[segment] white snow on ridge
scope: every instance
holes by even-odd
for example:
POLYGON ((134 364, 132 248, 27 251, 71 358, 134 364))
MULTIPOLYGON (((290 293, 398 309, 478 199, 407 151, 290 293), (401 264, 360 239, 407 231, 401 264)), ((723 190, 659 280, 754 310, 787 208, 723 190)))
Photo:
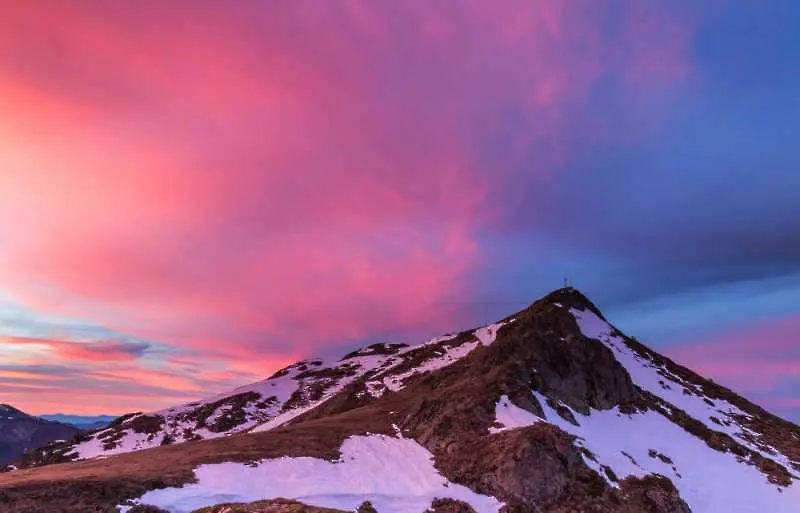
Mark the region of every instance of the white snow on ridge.
POLYGON ((431 372, 448 366, 464 357, 474 350, 478 346, 478 341, 473 342, 468 342, 455 347, 443 347, 440 355, 425 361, 421 365, 400 374, 387 376, 382 379, 383 384, 391 391, 400 391, 404 386, 404 381, 413 375, 431 372))
MULTIPOLYGON (((592 410, 588 417, 572 410, 573 415, 580 425, 576 426, 560 417, 555 410, 548 405, 544 396, 534 391, 534 395, 544 410, 546 421, 577 437, 576 444, 592 452, 597 462, 584 455, 584 461, 612 485, 617 486, 605 473, 603 465, 608 466, 620 480, 630 475, 640 477, 650 474, 658 474, 669 477, 694 513, 761 513, 796 513, 800 498, 800 487, 796 484, 787 488, 780 488, 768 482, 767 477, 754 467, 738 461, 735 455, 712 450, 701 440, 688 433, 657 412, 650 411, 631 415, 622 414, 616 409, 605 411, 592 410)), ((504 395, 497 404, 498 422, 504 424, 506 429, 531 425, 542 420, 513 404, 504 395)))
POLYGON ((458 336, 458 333, 453 333, 434 337, 419 344, 414 345, 410 345, 400 349, 399 354, 404 354, 425 346, 438 344, 438 343, 454 339, 458 336))
MULTIPOLYGON (((415 375, 432 372, 448 366, 465 357, 480 345, 488 346, 495 341, 499 329, 506 325, 506 322, 499 322, 474 330, 476 341, 466 342, 458 346, 452 347, 443 345, 440 352, 435 356, 425 361, 418 366, 398 374, 391 374, 391 370, 403 362, 400 360, 377 375, 375 379, 366 383, 367 392, 374 397, 380 397, 387 389, 396 392, 403 389, 405 380, 415 375)), ((457 334, 434 338, 422 344, 403 348, 399 354, 405 354, 426 346, 456 338, 457 334)))
MULTIPOLYGON (((412 440, 381 435, 348 437, 341 447, 342 458, 335 462, 309 457, 292 458, 286 457, 261 461, 255 468, 237 463, 227 463, 199 466, 195 472, 197 481, 180 488, 169 488, 147 492, 136 502, 161 507, 172 513, 187 513, 195 509, 225 502, 247 502, 280 497, 298 500, 311 505, 354 511, 362 502, 368 500, 382 513, 423 513, 435 498, 451 498, 467 502, 479 513, 497 513, 503 504, 492 497, 480 495, 465 487, 450 482, 435 470, 431 453, 412 440)), ((130 508, 121 506, 123 512, 130 508)))
POLYGON ((506 323, 500 322, 477 329, 474 334, 477 339, 454 347, 442 344, 436 354, 416 367, 392 376, 391 371, 405 361, 410 353, 420 348, 435 345, 456 338, 458 334, 449 334, 432 338, 420 344, 401 348, 393 354, 375 354, 367 347, 345 360, 305 359, 287 368, 281 375, 248 385, 201 400, 149 413, 164 418, 162 431, 150 434, 134 432, 127 420, 123 428, 124 434, 112 449, 103 449, 104 441, 97 437, 105 432, 96 433, 88 441, 77 444, 70 451, 81 459, 85 459, 128 452, 160 446, 167 435, 172 443, 180 443, 197 438, 211 439, 246 431, 261 432, 276 428, 324 403, 354 381, 369 373, 374 375, 366 385, 365 393, 379 398, 386 390, 399 391, 404 387, 404 381, 414 375, 431 372, 448 366, 464 357, 480 345, 489 345, 495 340, 498 330, 506 323), (211 426, 224 415, 231 413, 232 405, 224 402, 234 396, 254 393, 258 395, 241 406, 244 416, 243 421, 237 418, 237 424, 229 429, 213 431, 207 427, 201 427, 195 411, 217 402, 223 402, 209 415, 205 412, 205 426, 211 426), (324 386, 323 396, 314 401, 306 400, 293 408, 282 411, 286 403, 295 394, 320 385, 324 386), (321 371, 347 368, 352 370, 349 376, 327 377, 321 371))
POLYGON ((504 326, 509 323, 514 322, 514 319, 507 322, 500 322, 496 323, 480 328, 475 331, 475 336, 478 338, 482 345, 487 346, 494 342, 496 338, 498 331, 504 326))
MULTIPOLYGON (((338 393, 351 383, 367 373, 381 367, 383 364, 392 359, 392 355, 369 355, 349 358, 335 366, 349 365, 355 368, 353 375, 341 378, 338 382, 328 388, 320 399, 301 407, 295 408, 279 414, 267 421, 254 427, 251 432, 261 432, 270 430, 280 426, 297 417, 319 406, 338 393)), ((325 366, 320 366, 319 369, 325 369, 325 366)))
MULTIPOLYGON (((190 402, 179 406, 156 411, 146 415, 158 415, 164 417, 164 425, 161 433, 154 434, 136 433, 131 427, 126 427, 118 445, 111 449, 103 449, 104 441, 99 437, 112 430, 107 429, 94 434, 89 440, 76 445, 72 452, 77 454, 78 459, 89 459, 101 456, 108 456, 161 446, 164 434, 169 434, 177 444, 184 441, 184 434, 187 430, 205 439, 218 438, 232 432, 241 432, 251 428, 263 420, 276 416, 282 405, 301 384, 293 379, 297 373, 297 368, 293 368, 285 375, 248 385, 199 401, 190 402), (260 396, 257 400, 249 402, 244 408, 248 416, 248 420, 229 431, 214 432, 206 428, 198 428, 195 420, 183 416, 199 408, 235 395, 256 391, 260 396), (255 403, 274 396, 277 401, 273 406, 265 409, 256 408, 255 403)), ((209 423, 224 413, 230 405, 222 405, 207 418, 209 423)))
MULTIPOLYGON (((161 440, 160 436, 154 443, 149 434, 130 432, 120 439, 119 445, 112 449, 106 451, 103 447, 104 441, 96 436, 75 446, 72 452, 77 453, 77 459, 89 459, 101 456, 107 456, 124 453, 147 448, 158 445, 161 440)), ((108 430, 105 430, 98 433, 100 435, 108 430)))
MULTIPOLYGON (((77 444, 71 452, 76 454, 80 460, 123 453, 160 446, 165 434, 169 434, 174 444, 186 441, 185 433, 192 433, 208 440, 250 430, 265 431, 277 427, 323 403, 357 378, 381 366, 391 356, 383 355, 364 355, 350 358, 344 361, 313 359, 303 360, 288 368, 285 374, 245 386, 201 400, 147 414, 163 416, 164 420, 162 431, 154 434, 137 433, 127 426, 117 446, 107 450, 103 448, 104 441, 98 437, 111 430, 100 431, 87 441, 77 444), (259 397, 248 402, 243 406, 245 421, 228 430, 217 432, 198 426, 197 420, 190 415, 194 410, 237 395, 255 392, 259 397), (281 412, 284 405, 298 389, 314 383, 326 383, 325 393, 319 400, 281 412), (335 378, 319 377, 312 374, 316 371, 348 367, 353 370, 352 375, 335 378), (275 398, 267 407, 257 404, 271 398, 275 398), (312 372, 311 376, 299 378, 305 372, 312 372)), ((222 404, 206 418, 206 425, 210 425, 232 408, 230 404, 222 404)))
POLYGON ((730 435, 743 446, 777 462, 786 468, 793 476, 800 479, 800 474, 793 470, 790 459, 773 448, 765 449, 750 441, 749 437, 759 438, 757 434, 741 426, 736 419, 737 416, 750 417, 747 413, 725 400, 706 398, 698 387, 671 374, 668 369, 640 356, 628 346, 622 338, 613 334, 613 328, 590 310, 582 311, 573 308, 569 311, 575 318, 584 336, 598 340, 612 350, 616 359, 627 370, 635 384, 661 398, 706 425, 709 429, 730 435))

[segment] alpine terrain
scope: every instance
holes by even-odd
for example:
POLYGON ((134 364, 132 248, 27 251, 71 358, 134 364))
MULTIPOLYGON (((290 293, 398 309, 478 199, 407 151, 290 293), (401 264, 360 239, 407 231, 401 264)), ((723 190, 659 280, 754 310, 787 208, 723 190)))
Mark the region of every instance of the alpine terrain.
POLYGON ((800 508, 800 428, 661 355, 616 329, 584 295, 570 287, 552 293, 519 312, 488 326, 438 337, 417 345, 389 343, 371 345, 336 360, 310 359, 295 363, 263 381, 203 400, 158 411, 126 415, 100 430, 30 451, 0 477, 0 512, 113 512, 144 513, 325 512, 348 511, 388 513, 563 513, 582 512, 623 513, 796 513, 800 508))
POLYGON ((45 420, 25 413, 11 406, 4 404, 0 404, 0 465, 5 465, 20 457, 27 451, 51 442, 61 440, 65 441, 70 439, 79 431, 76 427, 53 421, 45 420))

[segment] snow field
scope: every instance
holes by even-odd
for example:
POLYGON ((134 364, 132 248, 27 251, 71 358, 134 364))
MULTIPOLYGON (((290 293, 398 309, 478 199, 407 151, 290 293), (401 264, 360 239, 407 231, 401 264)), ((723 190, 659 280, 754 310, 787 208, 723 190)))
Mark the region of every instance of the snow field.
MULTIPOLYGON (((287 457, 262 461, 255 467, 237 463, 227 463, 201 466, 196 469, 197 482, 178 488, 169 488, 147 492, 136 502, 161 507, 173 513, 186 513, 198 508, 226 502, 245 502, 280 497, 294 499, 312 505, 353 511, 363 502, 369 499, 380 513, 423 513, 435 498, 451 498, 467 502, 479 513, 497 513, 503 504, 493 498, 478 494, 463 486, 451 483, 434 468, 432 454, 412 440, 381 435, 351 436, 342 444, 340 461, 332 462, 311 457, 291 458, 287 457)), ((127 511, 128 507, 119 506, 122 512, 127 511)))

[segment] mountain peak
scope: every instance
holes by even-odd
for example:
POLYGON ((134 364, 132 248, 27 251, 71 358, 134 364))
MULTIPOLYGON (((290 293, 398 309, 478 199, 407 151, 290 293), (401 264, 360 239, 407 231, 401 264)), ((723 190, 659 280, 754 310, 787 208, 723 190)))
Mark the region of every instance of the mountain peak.
POLYGON ((588 297, 575 287, 564 287, 555 290, 533 303, 535 305, 542 303, 550 303, 570 308, 574 308, 581 311, 588 310, 592 312, 605 321, 606 320, 601 311, 597 307, 588 297))

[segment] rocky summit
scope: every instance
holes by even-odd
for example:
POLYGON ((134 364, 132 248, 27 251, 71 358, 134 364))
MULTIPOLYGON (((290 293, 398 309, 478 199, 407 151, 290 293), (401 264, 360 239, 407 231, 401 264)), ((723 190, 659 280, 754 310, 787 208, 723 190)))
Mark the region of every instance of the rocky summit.
POLYGON ((797 513, 800 495, 800 429, 716 383, 676 363, 616 329, 585 296, 573 288, 555 291, 523 310, 488 326, 440 336, 417 345, 386 343, 358 349, 337 360, 308 359, 281 370, 263 381, 203 400, 158 411, 126 415, 105 428, 28 452, 13 469, 0 475, 0 512, 295 512, 348 511, 388 513, 458 512, 493 513, 636 513, 797 513))

